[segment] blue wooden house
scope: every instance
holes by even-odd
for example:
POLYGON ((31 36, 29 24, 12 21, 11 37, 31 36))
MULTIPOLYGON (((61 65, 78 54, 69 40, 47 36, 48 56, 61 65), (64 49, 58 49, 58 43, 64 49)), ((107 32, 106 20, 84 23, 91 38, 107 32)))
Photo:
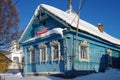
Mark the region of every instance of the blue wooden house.
POLYGON ((25 55, 24 72, 24 73, 27 77, 28 75, 43 74, 81 74, 93 72, 97 72, 102 71, 108 67, 116 67, 116 68, 120 67, 119 62, 120 64, 120 40, 115 38, 104 32, 102 23, 97 25, 99 26, 95 26, 81 19, 78 19, 78 15, 74 12, 72 11, 72 7, 70 3, 69 9, 66 12, 51 6, 45 4, 41 4, 36 9, 34 14, 26 28, 21 37, 19 41, 23 47, 25 55))

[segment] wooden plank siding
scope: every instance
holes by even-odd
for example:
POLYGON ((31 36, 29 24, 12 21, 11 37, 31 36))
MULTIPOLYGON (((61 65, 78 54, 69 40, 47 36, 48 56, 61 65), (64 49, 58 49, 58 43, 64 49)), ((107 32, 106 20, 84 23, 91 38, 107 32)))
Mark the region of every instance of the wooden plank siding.
MULTIPOLYGON (((21 40, 21 44, 23 47, 23 48, 25 55, 25 56, 24 75, 34 74, 47 73, 47 74, 51 72, 68 74, 83 74, 87 73, 104 71, 107 67, 115 67, 120 68, 120 65, 118 64, 120 60, 120 45, 117 45, 102 39, 100 37, 94 36, 86 32, 79 30, 78 33, 78 38, 76 42, 76 29, 71 27, 71 26, 64 22, 59 19, 56 20, 57 17, 53 15, 46 11, 45 15, 48 17, 43 20, 39 20, 38 22, 34 21, 29 25, 31 27, 29 27, 21 40), (32 38, 39 37, 35 34, 39 31, 45 29, 49 30, 48 31, 53 29, 56 28, 63 28, 61 29, 67 28, 67 30, 63 31, 63 36, 62 36, 59 34, 53 34, 46 36, 37 38, 33 40, 27 41, 28 40, 32 38), (80 41, 87 41, 88 45, 88 55, 89 59, 85 61, 80 61, 79 52, 80 41), (60 61, 52 61, 52 55, 51 57, 52 51, 51 51, 52 49, 50 43, 54 41, 58 41, 60 44, 60 61), (40 50, 39 45, 41 44, 44 43, 47 47, 47 61, 43 62, 40 62, 40 50), (29 51, 30 46, 33 46, 35 50, 35 56, 31 56, 36 58, 34 63, 30 63, 30 49, 29 51), (108 65, 108 53, 107 51, 108 49, 112 50, 112 54, 111 59, 112 57, 112 65, 108 65), (76 46, 76 50, 75 48, 76 46), (74 60, 75 58, 75 62, 74 60)), ((35 17, 39 19, 39 15, 35 17)), ((42 9, 43 11, 44 13, 44 9, 42 9)))

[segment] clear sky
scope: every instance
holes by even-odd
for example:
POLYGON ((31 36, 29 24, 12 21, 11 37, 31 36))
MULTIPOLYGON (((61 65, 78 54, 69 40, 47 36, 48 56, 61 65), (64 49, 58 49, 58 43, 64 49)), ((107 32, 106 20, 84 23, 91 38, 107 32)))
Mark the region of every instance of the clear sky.
MULTIPOLYGON (((98 23, 102 23, 104 27, 104 31, 113 36, 119 39, 120 39, 120 0, 83 0, 83 5, 80 12, 81 12, 80 14, 80 18, 96 26, 97 26, 98 23)), ((15 4, 16 1, 16 6, 18 10, 20 19, 20 23, 19 25, 20 29, 25 29, 30 20, 34 13, 34 12, 38 5, 43 4, 47 4, 55 7, 60 9, 64 11, 66 11, 68 7, 68 0, 13 0, 15 4)), ((81 0, 73 0, 73 10, 77 12, 78 12, 78 5, 80 1, 81 0)))

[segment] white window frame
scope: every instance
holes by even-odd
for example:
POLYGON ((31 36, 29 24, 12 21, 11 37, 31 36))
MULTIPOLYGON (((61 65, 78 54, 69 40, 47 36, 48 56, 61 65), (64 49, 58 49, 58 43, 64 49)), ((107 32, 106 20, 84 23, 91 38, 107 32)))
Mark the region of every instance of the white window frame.
POLYGON ((55 61, 61 62, 60 61, 61 52, 60 49, 60 42, 58 41, 53 41, 50 43, 51 47, 51 58, 52 62, 55 61), (58 48, 58 52, 57 50, 58 54, 58 58, 54 59, 55 56, 53 55, 55 54, 54 51, 55 48, 53 47, 57 46, 58 48))
POLYGON ((84 40, 80 42, 79 47, 79 61, 88 62, 90 61, 89 54, 89 45, 87 41, 85 40, 84 40), (82 52, 81 48, 85 48, 82 52))
POLYGON ((112 50, 111 49, 107 49, 108 57, 108 64, 111 65, 112 65, 112 50))
POLYGON ((43 44, 40 44, 39 46, 40 50, 40 54, 39 59, 40 59, 40 63, 43 62, 47 62, 48 60, 47 55, 48 57, 47 52, 47 45, 43 44), (44 61, 42 57, 43 55, 43 51, 42 53, 43 49, 45 49, 44 56, 45 54, 45 59, 44 61))
POLYGON ((36 61, 36 59, 35 48, 32 46, 31 45, 29 49, 30 53, 30 63, 35 63, 36 61))

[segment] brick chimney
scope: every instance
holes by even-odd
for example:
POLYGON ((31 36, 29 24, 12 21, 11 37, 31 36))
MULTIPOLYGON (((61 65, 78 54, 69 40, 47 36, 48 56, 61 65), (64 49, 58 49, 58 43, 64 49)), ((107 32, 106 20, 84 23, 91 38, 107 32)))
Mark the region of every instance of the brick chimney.
POLYGON ((100 23, 99 22, 97 26, 99 31, 103 33, 104 29, 103 30, 103 25, 100 23))

